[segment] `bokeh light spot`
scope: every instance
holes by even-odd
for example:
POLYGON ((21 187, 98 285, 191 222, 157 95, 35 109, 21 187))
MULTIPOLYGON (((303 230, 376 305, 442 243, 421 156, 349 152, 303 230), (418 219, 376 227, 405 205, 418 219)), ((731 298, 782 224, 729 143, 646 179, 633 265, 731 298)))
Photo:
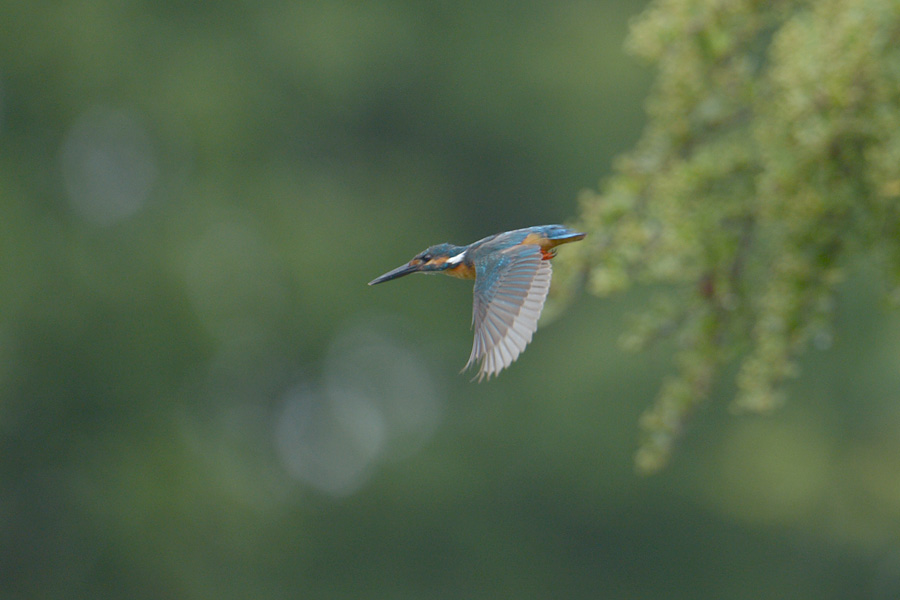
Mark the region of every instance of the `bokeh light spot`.
POLYGON ((71 128, 62 144, 60 160, 67 197, 73 210, 86 221, 99 225, 108 226, 133 216, 145 205, 158 177, 157 158, 149 135, 136 118, 124 110, 94 109, 81 116, 71 128))
POLYGON ((431 436, 440 419, 442 405, 434 381, 426 365, 411 348, 395 340, 378 326, 359 325, 347 327, 336 336, 326 359, 321 391, 305 385, 288 392, 276 423, 276 445, 286 470, 294 478, 332 496, 347 496, 363 486, 379 462, 397 456, 407 456, 420 448, 431 436))

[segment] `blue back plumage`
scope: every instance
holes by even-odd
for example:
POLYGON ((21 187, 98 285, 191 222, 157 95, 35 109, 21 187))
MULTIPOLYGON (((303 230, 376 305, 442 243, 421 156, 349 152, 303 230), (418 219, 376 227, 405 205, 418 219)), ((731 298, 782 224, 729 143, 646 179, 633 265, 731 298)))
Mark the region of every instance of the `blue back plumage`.
POLYGON ((528 236, 534 234, 552 240, 561 240, 581 234, 561 225, 544 225, 530 227, 506 232, 489 236, 470 245, 469 250, 470 259, 476 262, 479 257, 492 252, 505 249, 522 243, 528 236))
POLYGON ((544 226, 539 226, 528 228, 532 230, 537 230, 545 237, 552 240, 563 239, 581 234, 565 227, 561 225, 546 225, 544 226))

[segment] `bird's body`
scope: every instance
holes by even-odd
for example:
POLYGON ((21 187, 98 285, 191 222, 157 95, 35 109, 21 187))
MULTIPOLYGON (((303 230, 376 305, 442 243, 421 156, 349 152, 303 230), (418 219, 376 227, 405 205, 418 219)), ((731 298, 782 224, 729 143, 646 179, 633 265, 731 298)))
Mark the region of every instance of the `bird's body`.
POLYGON ((440 272, 463 279, 474 279, 473 325, 475 336, 472 352, 464 369, 481 360, 478 380, 495 375, 515 361, 531 340, 548 292, 552 272, 549 261, 555 254, 555 246, 584 239, 585 234, 572 231, 560 225, 549 225, 525 228, 493 235, 466 246, 440 244, 429 248, 414 257, 410 262, 375 279, 369 285, 385 282, 415 272, 440 272))

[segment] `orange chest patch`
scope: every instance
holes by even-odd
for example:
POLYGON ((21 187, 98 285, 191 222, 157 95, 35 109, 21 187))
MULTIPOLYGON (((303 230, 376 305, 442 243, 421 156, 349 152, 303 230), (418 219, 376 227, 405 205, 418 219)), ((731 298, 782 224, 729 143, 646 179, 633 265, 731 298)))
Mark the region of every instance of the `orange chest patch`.
POLYGON ((451 276, 463 279, 476 279, 476 274, 474 266, 467 265, 464 261, 456 265, 445 270, 444 273, 451 276))

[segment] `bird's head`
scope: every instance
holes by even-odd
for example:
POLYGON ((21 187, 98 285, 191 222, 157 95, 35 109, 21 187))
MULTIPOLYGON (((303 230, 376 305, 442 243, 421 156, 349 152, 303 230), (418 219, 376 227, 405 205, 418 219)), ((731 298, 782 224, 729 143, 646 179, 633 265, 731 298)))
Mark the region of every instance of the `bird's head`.
POLYGON ((462 259, 466 248, 445 243, 429 247, 415 256, 408 263, 386 273, 370 282, 369 286, 395 279, 413 273, 420 272, 429 273, 440 272, 459 264, 462 259))

